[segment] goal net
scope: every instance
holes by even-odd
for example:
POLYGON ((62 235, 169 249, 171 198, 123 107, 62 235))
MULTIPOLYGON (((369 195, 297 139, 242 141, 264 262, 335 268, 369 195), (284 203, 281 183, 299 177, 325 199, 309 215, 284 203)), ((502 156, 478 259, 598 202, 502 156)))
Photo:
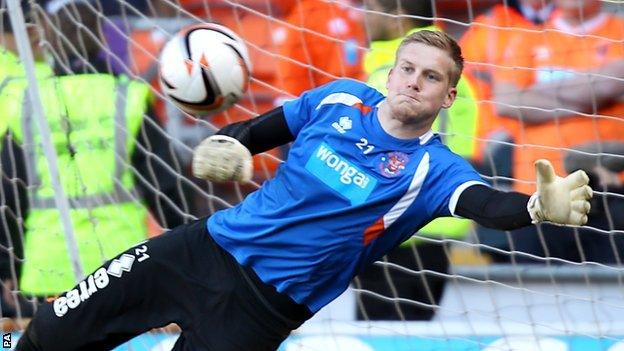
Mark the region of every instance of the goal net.
MULTIPOLYGON (((13 347, 39 302, 57 295, 63 282, 75 283, 117 253, 111 234, 140 222, 139 236, 120 241, 132 244, 161 233, 175 223, 186 222, 234 205, 273 176, 288 151, 288 145, 254 156, 255 175, 251 184, 214 184, 193 178, 190 173, 192 150, 203 139, 229 123, 250 119, 313 87, 341 77, 357 78, 383 90, 398 38, 418 28, 434 26, 460 40, 466 63, 454 109, 442 112, 434 128, 452 150, 468 159, 491 185, 503 190, 534 191, 532 160, 542 157, 552 159, 559 175, 581 168, 590 174, 595 192, 589 224, 579 228, 541 225, 513 232, 494 231, 462 220, 443 220, 426 228, 357 277, 346 292, 299 329, 282 345, 281 350, 624 350, 624 289, 621 256, 624 251, 624 116, 621 62, 624 31, 621 1, 371 0, 1 0, 0 43, 0 149, 2 185, 0 192, 0 315, 4 332, 13 335, 13 347), (213 21, 228 27, 245 39, 253 65, 251 82, 245 97, 225 112, 207 116, 192 116, 180 110, 159 91, 157 57, 165 42, 186 25, 213 21), (104 79, 100 85, 51 86, 53 70, 65 77, 108 72, 148 86, 151 97, 138 100, 104 79), (149 114, 148 127, 132 127, 132 114, 149 114), (126 119, 98 119, 112 109, 123 109, 126 119), (132 107, 149 99, 149 108, 137 112, 132 107), (564 16, 571 16, 585 24, 570 26, 564 16), (136 143, 129 135, 157 141, 136 143), (532 8, 522 18, 520 3, 532 8), (499 89, 520 88, 502 96, 499 89), (130 206, 111 206, 122 199, 130 206), (540 83, 548 88, 529 92, 540 83), (586 7, 566 10, 583 2, 586 7), (511 111, 507 117, 497 111, 511 111)), ((134 338, 119 350, 169 350, 178 334, 175 325, 134 338)))

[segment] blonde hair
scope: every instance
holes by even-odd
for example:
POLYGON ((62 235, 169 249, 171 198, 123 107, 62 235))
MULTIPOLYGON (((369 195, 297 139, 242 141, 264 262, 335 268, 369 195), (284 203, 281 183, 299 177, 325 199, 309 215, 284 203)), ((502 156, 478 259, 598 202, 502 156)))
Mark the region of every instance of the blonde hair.
POLYGON ((461 49, 455 40, 447 34, 441 31, 421 30, 411 34, 404 38, 396 52, 396 56, 397 58, 402 48, 409 44, 415 43, 419 43, 438 48, 444 51, 448 54, 455 64, 455 69, 450 72, 450 83, 454 88, 457 84, 463 71, 464 59, 461 52, 461 49))

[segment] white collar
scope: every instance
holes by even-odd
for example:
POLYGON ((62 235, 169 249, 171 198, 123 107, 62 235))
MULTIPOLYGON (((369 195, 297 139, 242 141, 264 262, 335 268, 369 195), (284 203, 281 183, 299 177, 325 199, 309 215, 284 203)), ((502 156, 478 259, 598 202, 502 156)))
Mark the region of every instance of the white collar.
POLYGON ((434 135, 433 131, 431 129, 419 137, 420 141, 420 144, 423 145, 427 143, 434 135))

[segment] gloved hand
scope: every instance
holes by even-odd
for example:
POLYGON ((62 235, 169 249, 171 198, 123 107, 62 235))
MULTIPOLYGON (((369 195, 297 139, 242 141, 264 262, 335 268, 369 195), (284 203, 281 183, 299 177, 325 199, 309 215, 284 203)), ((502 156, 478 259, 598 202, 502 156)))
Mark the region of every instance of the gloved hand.
POLYGON ((537 192, 532 195, 528 203, 527 208, 534 223, 548 221, 559 224, 580 225, 587 223, 587 215, 590 209, 590 204, 588 200, 592 197, 593 193, 592 188, 588 186, 589 178, 584 171, 579 170, 563 178, 556 175, 552 166, 548 160, 541 159, 536 161, 535 165, 537 176, 537 192))
POLYGON ((237 140, 231 137, 223 135, 213 135, 203 140, 194 150, 192 165, 192 171, 194 176, 199 178, 217 182, 233 181, 246 182, 250 181, 253 170, 253 164, 251 152, 237 140))

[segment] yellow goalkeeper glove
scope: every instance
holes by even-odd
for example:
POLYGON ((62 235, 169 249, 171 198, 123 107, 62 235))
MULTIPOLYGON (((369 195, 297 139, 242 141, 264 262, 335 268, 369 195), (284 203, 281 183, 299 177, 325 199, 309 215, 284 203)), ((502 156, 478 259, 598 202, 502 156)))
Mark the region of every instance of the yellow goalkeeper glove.
POLYGON ((584 225, 587 221, 587 215, 590 209, 590 204, 588 200, 592 197, 593 193, 592 188, 588 186, 589 178, 584 171, 579 170, 563 178, 557 176, 550 162, 546 160, 543 159, 535 161, 535 165, 537 176, 537 192, 532 195, 528 203, 527 208, 534 223, 538 223, 544 221, 548 221, 559 224, 578 225, 584 225))
POLYGON ((215 182, 235 181, 244 182, 250 181, 253 170, 253 165, 252 156, 249 150, 236 139, 223 135, 214 135, 205 139, 195 148, 193 156, 192 166, 193 176, 215 182))

